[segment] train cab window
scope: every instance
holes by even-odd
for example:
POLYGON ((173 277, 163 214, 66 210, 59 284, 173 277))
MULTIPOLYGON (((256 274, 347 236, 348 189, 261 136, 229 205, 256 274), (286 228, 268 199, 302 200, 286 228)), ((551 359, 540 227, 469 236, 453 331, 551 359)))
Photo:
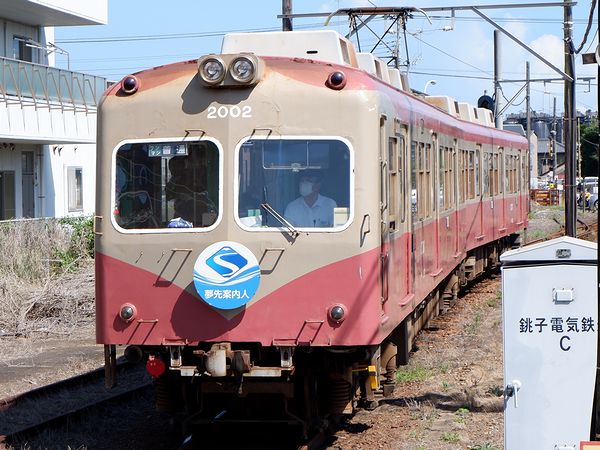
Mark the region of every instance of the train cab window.
POLYGON ((351 189, 352 161, 349 145, 342 140, 334 139, 303 139, 299 138, 263 139, 253 138, 242 142, 239 151, 239 180, 237 202, 237 218, 241 226, 250 230, 260 230, 272 228, 285 228, 288 224, 297 229, 332 231, 346 227, 352 216, 352 200, 351 189))
POLYGON ((219 150, 214 142, 206 140, 191 142, 144 142, 123 144, 116 152, 115 173, 114 220, 119 227, 129 230, 160 229, 170 230, 186 228, 191 229, 208 228, 215 224, 219 215, 219 150))

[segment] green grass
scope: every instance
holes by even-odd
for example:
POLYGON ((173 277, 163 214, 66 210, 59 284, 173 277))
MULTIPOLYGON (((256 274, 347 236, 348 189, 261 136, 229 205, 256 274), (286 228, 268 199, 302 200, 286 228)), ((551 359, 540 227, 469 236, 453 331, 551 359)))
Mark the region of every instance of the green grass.
POLYGON ((463 407, 458 409, 455 413, 457 417, 455 421, 458 423, 464 423, 466 420, 470 412, 471 411, 467 408, 463 407))
POLYGON ((499 448, 489 443, 484 443, 484 444, 467 447, 470 449, 468 450, 499 450, 499 448))
POLYGON ((529 232, 527 237, 529 241, 534 240, 536 240, 546 238, 550 235, 550 233, 545 231, 539 230, 535 230, 531 232, 529 232))
POLYGON ((487 306, 491 308, 496 308, 501 301, 502 297, 502 294, 499 290, 494 297, 492 297, 488 298, 486 302, 487 306))
POLYGON ((460 441, 460 436, 455 432, 444 432, 441 437, 441 440, 448 443, 456 443, 460 441))
POLYGON ((439 369, 440 373, 445 374, 447 374, 449 369, 449 366, 447 362, 443 362, 439 365, 439 369))
POLYGON ((480 311, 476 311, 473 317, 473 320, 468 324, 464 326, 464 329, 466 333, 470 335, 474 335, 481 324, 481 323, 483 319, 482 312, 480 311))
POLYGON ((494 385, 490 387, 489 387, 486 392, 487 393, 494 396, 499 397, 500 397, 504 394, 504 390, 503 386, 499 385, 494 385))
POLYGON ((410 382, 421 381, 428 379, 431 375, 430 371, 423 367, 408 367, 399 369, 396 373, 396 379, 399 384, 410 382))

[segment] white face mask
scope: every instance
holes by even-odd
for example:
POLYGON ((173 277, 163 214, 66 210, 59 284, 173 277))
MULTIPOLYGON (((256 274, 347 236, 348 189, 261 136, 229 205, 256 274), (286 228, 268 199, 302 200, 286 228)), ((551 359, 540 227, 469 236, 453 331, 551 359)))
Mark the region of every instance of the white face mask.
POLYGON ((313 183, 311 182, 305 181, 301 181, 299 187, 299 192, 301 196, 305 197, 309 195, 313 192, 313 183))

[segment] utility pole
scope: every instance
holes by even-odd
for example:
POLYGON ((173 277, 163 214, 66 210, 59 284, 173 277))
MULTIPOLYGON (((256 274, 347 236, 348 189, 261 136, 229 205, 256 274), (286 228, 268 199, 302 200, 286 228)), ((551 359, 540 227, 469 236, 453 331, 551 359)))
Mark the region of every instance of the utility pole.
POLYGON ((553 158, 553 181, 556 189, 557 183, 558 178, 556 173, 557 167, 557 158, 556 135, 556 97, 553 97, 553 114, 552 125, 550 133, 551 137, 551 147, 553 158))
MULTIPOLYGON (((597 332, 597 336, 598 340, 597 344, 596 367, 596 383, 594 395, 594 414, 592 418, 591 436, 590 437, 591 440, 597 440, 600 433, 600 332, 597 332)), ((597 82, 597 121, 600 126, 600 87, 597 82)), ((600 280, 600 245, 597 246, 597 281, 600 280)), ((599 283, 597 294, 597 303, 598 311, 600 311, 600 285, 599 283)), ((599 156, 597 173, 600 181, 600 144, 597 150, 599 156)), ((598 66, 597 71, 597 80, 600 80, 600 61, 596 61, 598 66)), ((599 21, 600 19, 600 2, 597 2, 597 15, 599 21)), ((598 36, 597 51, 600 51, 600 32, 598 36)), ((597 221, 600 217, 600 207, 597 212, 597 221)), ((599 185, 599 193, 600 191, 600 183, 599 185)))
MULTIPOLYGON (((282 0, 282 15, 286 16, 287 15, 291 15, 292 13, 292 0, 282 0)), ((293 27, 292 26, 292 18, 290 17, 283 17, 282 20, 282 31, 292 31, 293 27)))
MULTIPOLYGON (((531 189, 531 178, 532 170, 535 170, 536 179, 538 174, 537 161, 537 154, 535 159, 536 163, 535 168, 533 162, 533 152, 531 146, 531 118, 530 95, 530 64, 528 60, 526 63, 526 133, 529 155, 528 188, 526 189, 531 189)), ((528 207, 528 212, 532 211, 531 210, 531 200, 529 200, 528 207)), ((537 147, 535 150, 537 151, 537 147)))
POLYGON ((494 30, 494 101, 494 107, 495 127, 498 129, 503 129, 502 117, 500 113, 501 109, 501 96, 502 96, 500 83, 501 73, 501 48, 500 33, 498 30, 494 30))
POLYGON ((575 98, 575 82, 576 84, 574 61, 574 48, 572 40, 573 22, 571 5, 565 0, 564 13, 564 50, 565 54, 564 58, 565 72, 572 80, 565 80, 564 93, 564 120, 565 164, 565 180, 564 184, 565 194, 565 232, 567 236, 576 237, 576 203, 575 180, 576 157, 575 144, 576 139, 575 126, 576 107, 575 98))

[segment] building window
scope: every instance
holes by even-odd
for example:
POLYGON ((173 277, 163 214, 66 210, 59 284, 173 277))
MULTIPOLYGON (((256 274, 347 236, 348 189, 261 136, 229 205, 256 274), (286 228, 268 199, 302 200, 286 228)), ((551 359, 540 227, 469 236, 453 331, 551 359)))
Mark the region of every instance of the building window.
POLYGON ((14 171, 0 171, 0 220, 12 219, 16 217, 15 200, 15 175, 14 171))
POLYGON ((24 61, 33 62, 32 47, 27 45, 29 38, 15 35, 13 38, 13 58, 24 61))
POLYGON ((82 167, 68 167, 67 170, 68 205, 68 212, 75 212, 83 210, 82 191, 82 167))

